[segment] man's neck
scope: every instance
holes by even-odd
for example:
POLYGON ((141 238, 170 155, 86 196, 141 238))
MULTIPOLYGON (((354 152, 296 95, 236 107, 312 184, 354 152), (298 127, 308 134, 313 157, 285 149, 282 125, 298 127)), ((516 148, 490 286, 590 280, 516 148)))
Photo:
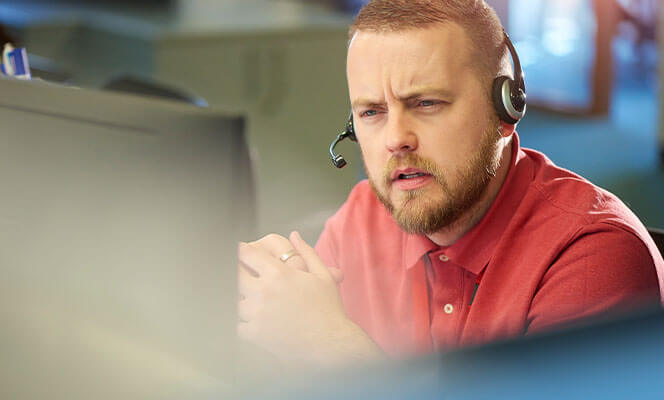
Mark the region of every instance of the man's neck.
POLYGON ((491 206, 496 198, 507 176, 512 158, 512 154, 513 140, 511 135, 510 137, 501 139, 503 146, 500 165, 496 172, 496 176, 490 180, 486 190, 478 202, 464 213, 455 222, 441 230, 426 236, 432 241, 440 246, 450 246, 464 235, 480 222, 491 206))

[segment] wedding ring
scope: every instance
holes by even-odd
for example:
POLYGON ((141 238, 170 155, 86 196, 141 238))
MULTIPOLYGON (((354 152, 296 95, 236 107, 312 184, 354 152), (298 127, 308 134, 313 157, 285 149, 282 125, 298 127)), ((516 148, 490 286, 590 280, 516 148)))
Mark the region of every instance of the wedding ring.
POLYGON ((292 249, 287 252, 282 254, 279 258, 281 261, 285 263, 287 260, 296 255, 297 255, 297 253, 295 249, 292 249))

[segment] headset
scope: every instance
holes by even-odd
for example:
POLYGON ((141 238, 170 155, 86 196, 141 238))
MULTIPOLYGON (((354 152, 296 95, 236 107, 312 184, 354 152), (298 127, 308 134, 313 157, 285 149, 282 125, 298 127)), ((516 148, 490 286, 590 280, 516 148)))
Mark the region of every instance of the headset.
POLYGON ((343 168, 347 164, 344 158, 341 154, 335 154, 334 149, 338 143, 347 138, 354 142, 357 142, 357 139, 354 128, 354 123, 352 109, 346 123, 345 130, 340 133, 331 144, 329 150, 330 156, 334 165, 338 168, 343 168))
MULTIPOLYGON (((512 60, 515 74, 514 78, 504 75, 499 76, 494 79, 492 87, 492 99, 493 105, 501 121, 510 124, 515 124, 522 119, 526 111, 526 92, 524 74, 515 48, 508 34, 503 30, 506 45, 510 53, 512 60)), ((334 149, 338 143, 347 138, 354 142, 357 142, 354 126, 352 110, 351 111, 344 130, 332 142, 329 149, 330 156, 335 167, 342 168, 347 164, 344 158, 341 154, 335 154, 334 149)))

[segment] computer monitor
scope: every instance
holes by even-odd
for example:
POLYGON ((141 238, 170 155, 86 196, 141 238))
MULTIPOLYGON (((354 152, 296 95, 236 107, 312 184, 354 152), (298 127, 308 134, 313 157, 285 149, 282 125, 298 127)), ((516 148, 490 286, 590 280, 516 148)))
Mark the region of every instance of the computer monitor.
POLYGON ((236 242, 253 237, 254 216, 252 175, 242 118, 184 104, 92 90, 69 88, 44 83, 0 79, 0 358, 0 398, 7 399, 121 399, 188 398, 207 393, 223 393, 232 378, 236 317, 236 242))
POLYGON ((365 365, 358 363, 338 371, 310 376, 303 373, 297 379, 283 380, 268 388, 257 386, 245 397, 254 400, 272 400, 295 399, 320 400, 340 399, 353 400, 416 399, 421 400, 456 399, 524 400, 584 400, 593 399, 612 400, 635 399, 658 400, 664 397, 664 344, 664 311, 657 309, 632 310, 630 315, 605 315, 579 325, 526 337, 485 344, 478 347, 453 350, 383 364, 365 365))

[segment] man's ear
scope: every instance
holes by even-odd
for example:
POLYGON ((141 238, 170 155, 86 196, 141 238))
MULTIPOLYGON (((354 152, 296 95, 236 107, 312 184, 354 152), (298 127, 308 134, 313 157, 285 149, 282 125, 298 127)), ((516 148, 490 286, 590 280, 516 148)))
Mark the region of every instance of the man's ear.
POLYGON ((502 137, 507 138, 511 136, 515 131, 516 125, 514 124, 509 124, 503 121, 500 122, 499 132, 502 137))

